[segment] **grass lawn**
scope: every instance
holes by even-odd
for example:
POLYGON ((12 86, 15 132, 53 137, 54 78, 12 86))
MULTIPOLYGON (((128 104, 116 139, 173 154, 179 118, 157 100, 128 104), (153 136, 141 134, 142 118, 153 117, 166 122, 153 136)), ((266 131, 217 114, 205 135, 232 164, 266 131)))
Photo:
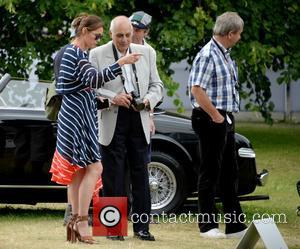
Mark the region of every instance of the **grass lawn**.
MULTIPOLYGON (((97 245, 70 244, 65 241, 65 229, 62 225, 62 220, 65 204, 38 204, 37 206, 9 205, 0 204, 0 249, 28 249, 81 248, 85 247, 94 248, 149 248, 153 249, 164 248, 185 248, 218 249, 235 248, 239 240, 212 240, 200 238, 196 223, 178 224, 151 224, 151 231, 156 237, 157 242, 143 242, 132 238, 132 225, 129 223, 129 235, 124 242, 109 241, 102 237, 95 237, 101 243, 97 245)), ((247 137, 251 141, 256 153, 257 164, 259 169, 267 168, 270 173, 269 181, 264 188, 257 188, 254 194, 269 194, 271 200, 242 202, 242 206, 249 221, 256 212, 266 218, 273 215, 279 229, 285 241, 290 249, 300 248, 300 217, 296 216, 296 207, 300 205, 300 199, 296 190, 296 183, 300 178, 300 125, 275 124, 271 127, 267 125, 258 123, 253 124, 245 123, 237 123, 237 131, 247 137), (279 221, 278 214, 283 214, 279 221)), ((265 248, 260 240, 255 248, 265 248)), ((225 226, 221 224, 221 230, 225 226)))
POLYGON ((254 194, 263 194, 268 193, 271 200, 251 202, 243 202, 243 208, 249 218, 253 213, 267 214, 264 216, 275 214, 274 218, 276 219, 276 214, 284 214, 286 217, 286 223, 282 223, 278 222, 277 225, 290 249, 291 248, 300 248, 300 217, 296 215, 296 209, 300 204, 300 200, 296 188, 296 184, 300 179, 300 125, 277 124, 270 126, 259 123, 248 124, 250 123, 238 123, 236 130, 247 137, 251 141, 256 153, 256 161, 259 169, 265 168, 269 170, 270 175, 266 186, 262 188, 258 186, 254 194))

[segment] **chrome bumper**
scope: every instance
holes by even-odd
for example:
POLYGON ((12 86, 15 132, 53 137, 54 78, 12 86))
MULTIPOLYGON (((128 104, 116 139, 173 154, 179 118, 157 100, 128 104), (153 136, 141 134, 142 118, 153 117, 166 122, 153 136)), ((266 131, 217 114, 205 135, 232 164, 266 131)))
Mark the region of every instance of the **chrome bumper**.
POLYGON ((257 180, 257 185, 260 186, 264 186, 266 185, 269 174, 268 170, 264 169, 263 169, 259 175, 258 173, 257 180))

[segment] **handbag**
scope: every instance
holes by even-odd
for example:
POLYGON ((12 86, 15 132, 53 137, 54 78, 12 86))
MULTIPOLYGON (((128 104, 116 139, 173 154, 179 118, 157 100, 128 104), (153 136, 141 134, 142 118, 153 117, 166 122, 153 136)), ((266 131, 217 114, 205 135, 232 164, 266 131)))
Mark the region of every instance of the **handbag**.
POLYGON ((62 100, 62 96, 56 93, 56 84, 55 79, 48 87, 46 91, 45 104, 44 102, 45 109, 45 113, 47 118, 52 121, 57 121, 58 117, 58 114, 61 106, 62 100))

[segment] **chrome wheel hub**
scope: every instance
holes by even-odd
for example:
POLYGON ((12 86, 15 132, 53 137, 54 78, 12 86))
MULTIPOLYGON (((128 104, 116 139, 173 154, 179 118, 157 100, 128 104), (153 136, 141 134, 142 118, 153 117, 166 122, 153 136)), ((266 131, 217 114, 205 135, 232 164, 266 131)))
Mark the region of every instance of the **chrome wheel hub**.
POLYGON ((174 174, 170 168, 163 164, 158 162, 151 162, 148 166, 149 177, 149 181, 151 196, 152 210, 157 210, 163 208, 169 204, 174 198, 176 193, 177 187, 176 178, 174 174))

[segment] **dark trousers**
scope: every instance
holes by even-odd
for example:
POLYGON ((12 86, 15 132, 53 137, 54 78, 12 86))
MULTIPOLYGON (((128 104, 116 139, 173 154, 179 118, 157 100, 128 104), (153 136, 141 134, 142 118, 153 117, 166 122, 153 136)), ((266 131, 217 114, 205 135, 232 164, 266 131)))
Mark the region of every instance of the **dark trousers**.
POLYGON ((224 221, 226 225, 225 233, 234 233, 245 229, 244 219, 242 211, 236 194, 238 173, 234 133, 234 117, 231 113, 227 113, 220 110, 220 113, 224 116, 225 120, 221 125, 213 122, 207 113, 200 109, 195 108, 192 113, 192 124, 194 131, 199 135, 201 150, 201 163, 198 176, 198 206, 200 215, 198 225, 201 232, 205 232, 211 229, 218 228, 219 215, 218 216, 215 204, 216 188, 219 183, 224 214, 224 221), (233 123, 229 124, 226 118, 226 113, 233 123))
POLYGON ((102 176, 103 180, 103 192, 104 196, 127 196, 125 183, 126 169, 126 163, 128 159, 129 172, 131 179, 133 203, 132 202, 133 226, 134 233, 143 230, 149 231, 149 220, 146 219, 145 214, 150 218, 151 204, 148 171, 147 167, 148 159, 148 145, 144 133, 139 113, 135 111, 121 107, 119 108, 116 127, 112 142, 107 146, 101 146, 102 150, 102 154, 103 172, 102 176), (142 217, 143 220, 138 221, 137 217, 142 217))

